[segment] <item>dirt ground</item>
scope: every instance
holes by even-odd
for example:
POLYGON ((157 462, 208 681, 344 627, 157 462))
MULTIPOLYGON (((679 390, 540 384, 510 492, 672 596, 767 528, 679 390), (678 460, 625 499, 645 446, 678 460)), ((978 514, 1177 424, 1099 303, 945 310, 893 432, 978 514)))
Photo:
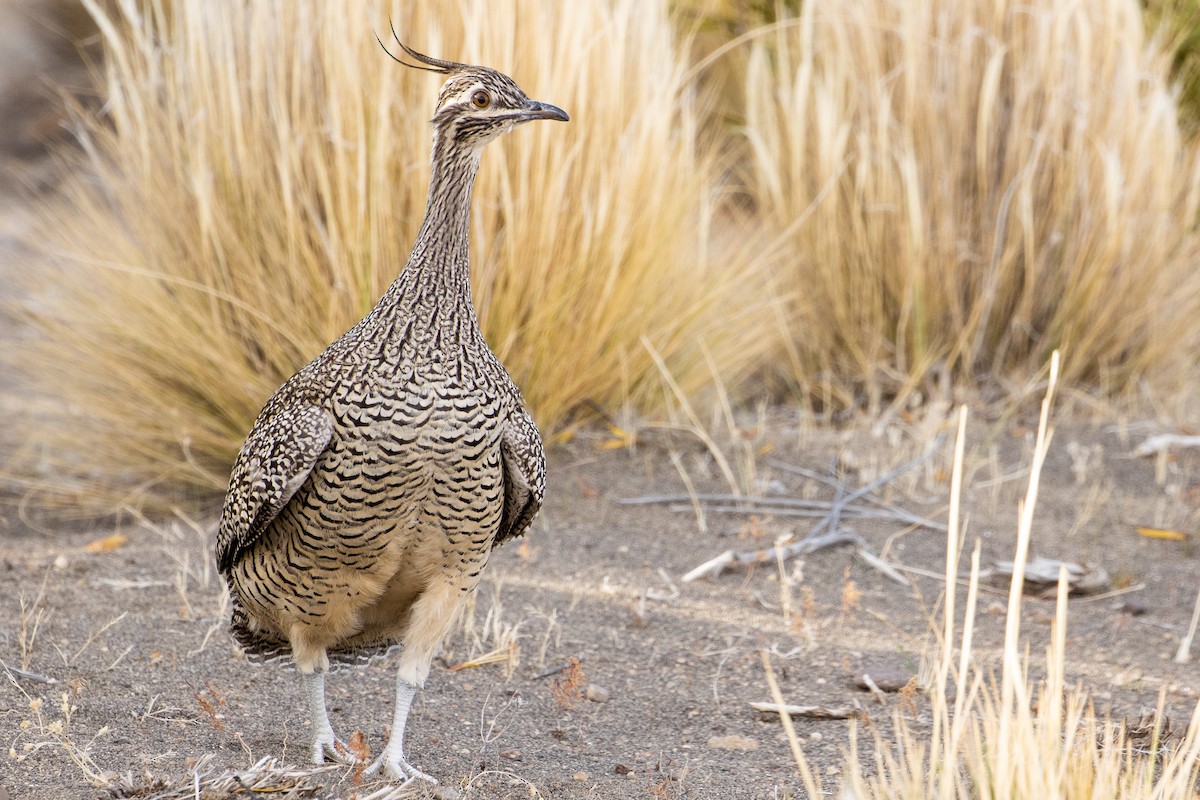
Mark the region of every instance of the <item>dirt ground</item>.
MULTIPOLYGON (((788 531, 807 531, 808 519, 708 514, 705 533, 690 510, 620 504, 623 498, 682 491, 681 479, 659 443, 613 453, 586 439, 553 454, 550 500, 529 539, 496 552, 477 604, 473 637, 466 627, 455 634, 416 704, 410 724, 410 759, 464 797, 647 798, 762 798, 800 790, 779 720, 747 706, 770 698, 759 653, 767 648, 788 702, 827 706, 861 705, 871 721, 859 725, 868 740, 901 704, 918 731, 928 723, 926 699, 889 695, 884 705, 850 683, 855 673, 881 665, 916 674, 930 642, 928 621, 944 584, 909 572, 912 587, 900 586, 842 547, 811 553, 792 572, 793 623, 785 621, 776 566, 683 584, 681 575, 726 548, 753 549, 788 531), (503 642, 503 634, 515 635, 518 651, 511 660, 454 671, 448 668, 503 642), (579 672, 542 675, 575 656, 579 672), (607 702, 588 700, 589 685, 607 691, 607 702)), ((247 768, 266 755, 304 766, 308 726, 294 672, 246 664, 226 634, 221 590, 210 564, 212 521, 122 525, 127 540, 107 553, 87 551, 111 529, 35 529, 7 510, 0 542, 0 659, 56 683, 15 675, 0 687, 0 735, 11 750, 0 758, 0 783, 12 798, 106 797, 88 779, 152 773, 171 785, 187 786, 191 768, 205 756, 217 770, 247 768)), ((1136 717, 1165 691, 1167 717, 1186 721, 1200 690, 1200 669, 1171 661, 1189 619, 1200 569, 1196 538, 1200 459, 1194 452, 1167 463, 1165 484, 1155 481, 1155 461, 1129 458, 1129 428, 1075 421, 1060 424, 1043 480, 1034 537, 1035 554, 1102 566, 1126 595, 1070 602, 1069 672, 1118 718, 1136 717), (1136 526, 1180 529, 1192 534, 1185 542, 1143 538, 1136 526), (1140 617, 1121 608, 1139 603, 1140 617)), ((1028 458, 1028 431, 1018 422, 995 428, 981 422, 971 432, 975 444, 994 432, 994 447, 977 447, 964 500, 969 539, 982 538, 985 564, 1010 557, 1028 458)), ((841 432, 775 422, 764 435, 775 447, 768 458, 823 471, 835 454, 860 468, 845 476, 852 486, 921 449, 914 440, 890 448, 861 427, 841 432)), ((378 663, 329 679, 329 702, 334 725, 346 736, 360 730, 377 753, 389 725, 393 678, 389 664, 378 663)), ((926 516, 944 519, 948 447, 928 465, 895 485, 889 500, 926 516)), ((834 782, 851 726, 846 720, 797 720, 807 756, 834 782)), ((895 564, 941 572, 945 544, 940 532, 916 530, 893 539, 886 557, 895 564)), ((985 595, 978 618, 981 659, 994 658, 1005 626, 998 593, 985 595)), ((833 493, 765 464, 759 477, 787 496, 831 499, 833 493)), ((1029 600, 1021 623, 1034 654, 1046 645, 1052 601, 1029 600)), ((383 785, 355 784, 352 769, 340 768, 318 776, 328 797, 365 797, 383 785)), ((709 456, 686 446, 683 464, 700 489, 721 490, 709 456)), ((878 554, 903 525, 855 520, 853 526, 878 554)))
MULTIPOLYGON (((472 619, 450 639, 409 719, 409 760, 443 782, 442 798, 765 798, 803 794, 780 721, 747 705, 770 699, 760 653, 766 650, 789 703, 862 708, 860 757, 869 764, 874 733, 889 734, 892 711, 902 709, 916 731, 928 730, 927 698, 893 693, 880 701, 851 682, 863 670, 919 675, 944 582, 904 568, 942 573, 945 534, 886 521, 854 519, 845 523, 912 581, 898 584, 844 546, 825 549, 786 565, 784 582, 775 564, 682 583, 683 574, 726 549, 755 550, 788 533, 801 537, 814 521, 775 514, 706 512, 702 521, 688 504, 624 505, 626 498, 685 492, 684 474, 698 491, 728 491, 711 454, 694 442, 645 434, 634 448, 605 449, 606 433, 586 434, 551 454, 549 500, 530 537, 499 549, 488 569, 472 619), (499 647, 500 661, 452 669, 499 647)), ((313 773, 307 766, 308 723, 294 672, 246 664, 226 631, 223 591, 211 562, 212 516, 73 525, 50 523, 9 495, 0 516, 0 800, 108 797, 122 782, 149 797, 172 786, 190 798, 195 773, 247 769, 269 755, 304 772, 311 791, 261 796, 382 797, 389 785, 363 781, 348 767, 313 773)), ((1069 676, 1093 693, 1102 712, 1135 719, 1164 693, 1166 715, 1182 725, 1198 700, 1200 667, 1171 660, 1187 627, 1200 574, 1200 452, 1183 450, 1170 458, 1135 458, 1132 449, 1149 435, 1173 430, 1160 422, 1089 416, 1079 402, 1060 413, 1037 507, 1034 554, 1104 568, 1114 593, 1071 600, 1068 637, 1069 676), (1138 527, 1181 531, 1182 541, 1143 537, 1138 527)), ((775 496, 832 500, 833 491, 776 463, 825 472, 835 456, 851 489, 922 452, 946 426, 935 409, 916 422, 864 420, 842 429, 814 426, 786 409, 745 424, 753 440, 753 486, 775 496)), ((1010 558, 1029 464, 1036 408, 996 419, 977 409, 970 429, 964 506, 968 546, 981 539, 985 565, 1010 558)), ((32 266, 15 240, 27 216, 14 183, 53 184, 41 166, 38 131, 56 128, 44 105, 0 81, 5 198, 0 201, 0 277, 32 266)), ((344 737, 359 731, 378 753, 391 719, 393 667, 379 663, 329 678, 331 721, 344 737)), ((880 492, 889 502, 944 523, 951 447, 948 440, 931 460, 880 492)), ((796 720, 806 754, 833 790, 853 726, 846 719, 796 720)), ((1002 589, 981 599, 976 655, 995 661, 1005 625, 1002 589)), ((1035 657, 1047 644, 1053 601, 1030 599, 1022 611, 1022 629, 1035 657)), ((32 401, 6 376, 0 380, 0 415, 32 401)), ((44 71, 47 56, 34 49, 0 71, 44 71)), ((10 424, 0 429, 0 449, 24 444, 10 424)), ((5 339, 24 333, 0 318, 5 339)), ((260 796, 242 791, 204 797, 260 796)))

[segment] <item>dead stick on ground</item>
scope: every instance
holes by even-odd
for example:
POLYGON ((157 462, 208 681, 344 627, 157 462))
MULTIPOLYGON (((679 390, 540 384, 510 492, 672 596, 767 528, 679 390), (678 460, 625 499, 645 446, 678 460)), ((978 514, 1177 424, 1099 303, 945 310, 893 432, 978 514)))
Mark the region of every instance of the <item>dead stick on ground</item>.
MULTIPOLYGON (((765 563, 781 559, 785 560, 836 544, 855 543, 865 550, 865 542, 857 534, 837 530, 836 522, 851 503, 886 485, 901 475, 930 459, 940 448, 945 438, 940 434, 931 446, 918 457, 890 470, 871 482, 847 494, 843 494, 843 489, 839 488, 837 497, 824 517, 799 541, 781 548, 740 552, 729 550, 698 566, 682 577, 682 582, 691 582, 705 575, 718 575, 725 567, 735 564, 765 563), (828 534, 821 535, 826 528, 832 528, 828 534)), ((885 574, 895 578, 895 572, 885 570, 885 574)), ((877 568, 879 564, 868 559, 868 563, 877 568)))
POLYGON ((795 716, 816 719, 861 719, 867 715, 861 708, 850 706, 833 707, 819 706, 806 706, 786 704, 782 706, 775 703, 759 702, 749 702, 750 707, 760 712, 781 714, 785 712, 791 716, 795 716))
POLYGON ((940 450, 945 439, 944 435, 939 434, 929 448, 916 458, 898 466, 880 476, 875 480, 859 488, 835 501, 834 507, 826 518, 819 523, 809 532, 808 537, 812 537, 826 527, 840 516, 844 507, 886 485, 902 475, 932 458, 934 454, 940 450))
POLYGON ((718 575, 728 566, 770 562, 777 560, 786 560, 802 554, 810 553, 833 545, 846 543, 861 544, 863 540, 856 534, 840 531, 815 538, 808 539, 778 548, 774 547, 764 550, 737 552, 729 550, 702 564, 690 571, 681 578, 681 582, 687 583, 709 574, 718 575))
MULTIPOLYGON (((903 508, 884 501, 867 493, 861 499, 888 512, 894 516, 915 525, 945 532, 947 525, 929 520, 903 508)), ((783 471, 820 482, 832 488, 838 487, 840 482, 821 473, 792 465, 775 459, 768 459, 767 464, 783 471)))

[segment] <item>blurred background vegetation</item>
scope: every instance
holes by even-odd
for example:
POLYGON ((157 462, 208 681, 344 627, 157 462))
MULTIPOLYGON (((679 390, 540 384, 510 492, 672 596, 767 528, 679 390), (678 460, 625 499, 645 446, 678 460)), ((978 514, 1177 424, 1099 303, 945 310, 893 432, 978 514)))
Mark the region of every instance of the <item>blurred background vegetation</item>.
POLYGON ((99 102, 75 104, 56 191, 40 195, 28 242, 40 255, 17 308, 25 333, 4 350, 27 391, 57 398, 20 422, 25 445, 9 462, 12 475, 41 475, 38 498, 110 507, 223 490, 228 465, 258 409, 277 385, 366 312, 403 264, 423 209, 435 78, 394 66, 374 41, 390 20, 409 44, 436 56, 494 66, 512 75, 530 95, 567 108, 571 125, 523 129, 487 151, 475 198, 472 251, 476 301, 490 342, 526 393, 543 431, 562 438, 589 420, 653 416, 682 397, 699 409, 716 398, 801 405, 819 416, 860 409, 874 415, 965 390, 1002 402, 1041 371, 1051 351, 1062 347, 1067 384, 1100 399, 1191 397, 1200 353, 1200 13, 1196 0, 846 1, 833 4, 739 0, 467 0, 451 4, 366 2, 350 8, 317 0, 229 0, 204 4, 143 0, 86 0, 99 102))

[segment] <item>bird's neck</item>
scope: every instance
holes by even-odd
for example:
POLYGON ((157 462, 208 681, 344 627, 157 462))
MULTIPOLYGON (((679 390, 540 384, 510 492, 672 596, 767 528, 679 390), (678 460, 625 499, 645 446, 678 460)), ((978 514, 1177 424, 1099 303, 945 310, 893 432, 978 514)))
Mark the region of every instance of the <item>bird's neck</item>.
POLYGON ((468 251, 472 192, 479 163, 479 151, 464 151, 449 148, 439 136, 435 141, 432 159, 432 171, 424 218, 404 271, 419 284, 430 279, 447 290, 465 289, 469 294, 468 251))
POLYGON ((478 326, 472 303, 469 275, 469 235, 472 191, 479 164, 479 151, 462 151, 435 137, 432 159, 432 172, 424 218, 406 265, 376 308, 379 321, 390 326, 394 334, 404 330, 410 336, 415 326, 439 329, 438 341, 445 341, 444 333, 461 342, 479 337, 478 326))

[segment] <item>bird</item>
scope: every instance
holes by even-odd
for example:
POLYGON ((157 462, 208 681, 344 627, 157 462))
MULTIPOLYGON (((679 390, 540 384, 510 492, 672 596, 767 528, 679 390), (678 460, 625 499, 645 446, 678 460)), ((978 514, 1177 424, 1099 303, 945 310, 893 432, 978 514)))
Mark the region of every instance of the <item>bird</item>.
POLYGON ((357 665, 398 652, 393 723, 384 750, 364 771, 400 781, 438 781, 407 762, 403 737, 411 705, 458 613, 472 595, 494 547, 527 531, 544 501, 546 470, 543 442, 518 388, 484 339, 474 310, 469 279, 469 228, 472 190, 484 146, 519 125, 536 120, 570 121, 562 108, 530 99, 512 78, 493 69, 429 57, 405 45, 392 29, 392 35, 411 61, 386 53, 404 66, 445 75, 432 120, 431 174, 424 217, 406 264, 371 311, 282 385, 263 406, 235 460, 217 531, 215 557, 231 596, 230 630, 250 662, 289 661, 299 671, 312 724, 312 760, 362 764, 332 728, 325 704, 325 675, 334 668, 357 665))

